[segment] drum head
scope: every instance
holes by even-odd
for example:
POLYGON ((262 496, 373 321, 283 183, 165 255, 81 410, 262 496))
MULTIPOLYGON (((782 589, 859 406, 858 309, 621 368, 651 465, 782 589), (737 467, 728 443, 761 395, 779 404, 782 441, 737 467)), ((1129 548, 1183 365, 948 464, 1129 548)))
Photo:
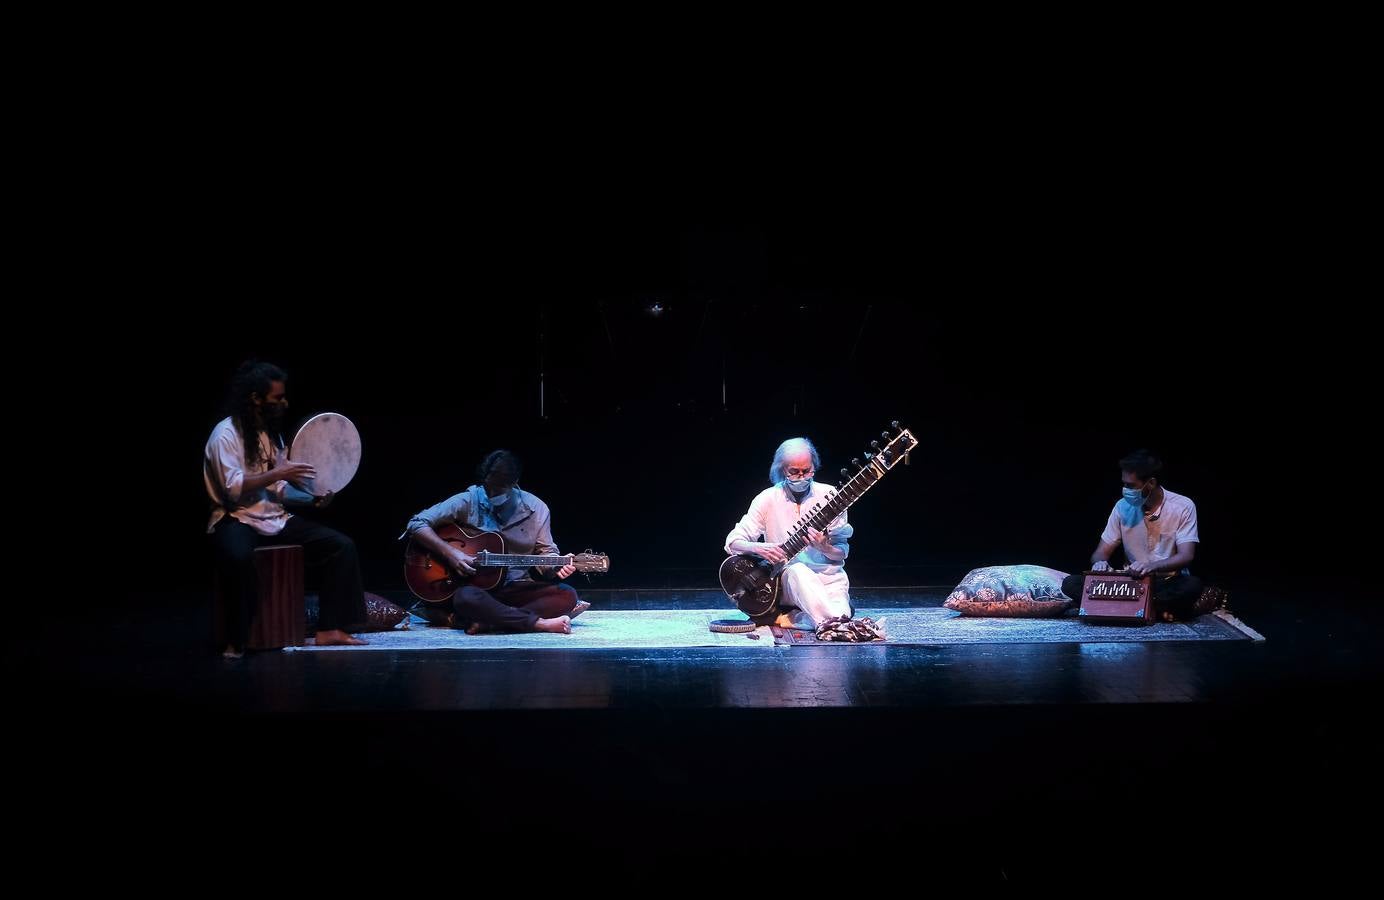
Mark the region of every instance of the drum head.
POLYGON ((291 442, 288 455, 291 460, 309 463, 316 468, 316 477, 305 481, 302 487, 315 496, 323 496, 330 492, 339 492, 351 481, 359 466, 361 455, 361 443, 358 430, 347 417, 334 413, 323 413, 312 417, 303 424, 291 442))

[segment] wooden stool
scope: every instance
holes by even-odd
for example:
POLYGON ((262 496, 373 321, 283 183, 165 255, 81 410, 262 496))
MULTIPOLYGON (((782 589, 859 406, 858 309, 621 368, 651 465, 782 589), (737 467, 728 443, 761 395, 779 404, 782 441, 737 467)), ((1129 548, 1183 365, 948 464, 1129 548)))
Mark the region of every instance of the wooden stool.
MULTIPOLYGON (((258 578, 257 610, 251 621, 246 649, 262 650, 304 645, 306 612, 305 608, 303 548, 299 545, 269 545, 255 548, 254 562, 258 578)), ((227 645, 225 599, 220 579, 216 578, 214 592, 214 612, 215 644, 219 649, 227 645)))

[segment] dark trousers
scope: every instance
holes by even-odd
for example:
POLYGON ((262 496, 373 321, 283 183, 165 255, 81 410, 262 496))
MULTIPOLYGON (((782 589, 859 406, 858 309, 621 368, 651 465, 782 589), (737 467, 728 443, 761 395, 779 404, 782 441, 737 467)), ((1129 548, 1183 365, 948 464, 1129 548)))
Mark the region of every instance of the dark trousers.
MULTIPOLYGON (((553 618, 572 613, 579 601, 578 593, 567 584, 525 581, 514 583, 488 591, 469 586, 462 587, 454 594, 451 605, 455 614, 454 623, 460 628, 473 623, 496 630, 517 631, 533 631, 538 618, 553 618)), ((446 604, 424 604, 436 610, 446 604)))
POLYGON ((255 547, 280 544, 302 545, 305 567, 321 567, 319 631, 343 629, 366 622, 366 614, 362 581, 356 547, 350 537, 294 514, 279 534, 267 536, 228 516, 219 521, 210 536, 216 561, 217 575, 222 585, 227 619, 226 632, 229 641, 237 648, 243 648, 248 638, 249 627, 258 605, 258 580, 253 557, 255 547))
MULTIPOLYGON (((1177 574, 1169 578, 1153 577, 1151 584, 1153 595, 1153 606, 1156 613, 1170 612, 1177 618, 1189 618, 1203 588, 1202 580, 1194 576, 1177 574)), ((1066 596, 1074 599, 1079 605, 1085 576, 1080 572, 1067 577, 1062 584, 1062 591, 1066 596)))

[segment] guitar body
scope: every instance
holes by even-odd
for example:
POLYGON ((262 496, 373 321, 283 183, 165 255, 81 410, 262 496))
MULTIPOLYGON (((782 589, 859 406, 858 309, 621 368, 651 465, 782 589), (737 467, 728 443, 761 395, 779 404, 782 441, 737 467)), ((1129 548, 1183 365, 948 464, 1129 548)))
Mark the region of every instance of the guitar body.
MULTIPOLYGON (((404 575, 407 586, 418 597, 426 602, 439 603, 450 600, 460 587, 469 585, 488 591, 503 583, 507 568, 502 566, 478 568, 474 576, 462 576, 411 539, 405 553, 404 575)), ((482 551, 504 554, 504 539, 500 534, 448 523, 435 530, 438 536, 451 545, 474 557, 482 551)))
POLYGON ((753 619, 771 617, 777 611, 777 599, 780 591, 781 571, 776 565, 754 554, 741 554, 729 557, 721 564, 718 574, 722 588, 742 612, 753 619))

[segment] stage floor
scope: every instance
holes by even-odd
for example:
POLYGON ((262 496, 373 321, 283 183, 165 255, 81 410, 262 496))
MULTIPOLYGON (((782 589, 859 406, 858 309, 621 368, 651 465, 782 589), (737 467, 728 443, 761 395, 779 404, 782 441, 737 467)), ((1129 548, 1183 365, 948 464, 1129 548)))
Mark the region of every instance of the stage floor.
MULTIPOLYGON (((98 827, 114 829, 134 810, 158 810, 161 838, 171 846, 231 828, 221 806, 264 817, 256 828, 312 848, 343 827, 357 840, 417 851, 410 837, 425 823, 496 863, 521 861, 550 841, 605 860, 692 862, 733 847, 740 829, 769 833, 771 848, 812 862, 816 835, 832 850, 903 857, 937 853, 962 880, 1065 879, 1084 834, 1154 827, 1179 853, 1215 842, 1251 849, 1255 874, 1299 873, 1312 842, 1327 843, 1319 824, 1353 810, 1369 815, 1381 798, 1373 717, 1381 669, 1375 613, 1306 592, 1233 592, 1231 609, 1265 635, 1266 641, 815 646, 752 652, 716 648, 526 651, 268 652, 226 662, 210 651, 205 597, 150 591, 140 607, 11 624, 8 680, 18 739, 21 808, 40 819, 82 802, 98 827)), ((707 592, 589 592, 598 609, 704 608, 707 592)), ((906 609, 940 605, 940 592, 859 590, 862 607, 906 609)))

